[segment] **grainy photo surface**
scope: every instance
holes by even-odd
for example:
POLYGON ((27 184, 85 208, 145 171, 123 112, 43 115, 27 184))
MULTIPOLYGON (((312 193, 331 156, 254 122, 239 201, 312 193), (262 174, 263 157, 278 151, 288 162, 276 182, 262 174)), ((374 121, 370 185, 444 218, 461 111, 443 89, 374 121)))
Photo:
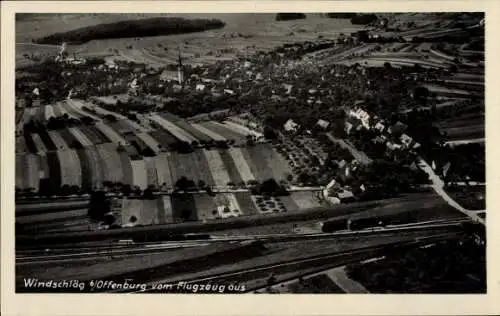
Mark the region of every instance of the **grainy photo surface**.
POLYGON ((484 12, 397 13, 274 13, 201 14, 17 13, 15 19, 15 281, 17 293, 185 293, 195 294, 290 293, 486 293, 485 118, 484 12))

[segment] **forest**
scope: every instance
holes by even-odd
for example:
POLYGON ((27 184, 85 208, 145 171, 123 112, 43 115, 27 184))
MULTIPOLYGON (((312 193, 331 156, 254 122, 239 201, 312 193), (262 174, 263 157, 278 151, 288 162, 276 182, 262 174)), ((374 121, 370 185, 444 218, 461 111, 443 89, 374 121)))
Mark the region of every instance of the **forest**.
POLYGON ((206 31, 206 30, 223 28, 225 23, 216 19, 192 19, 192 20, 181 18, 170 17, 168 18, 155 18, 136 20, 119 21, 119 22, 101 24, 77 29, 66 32, 57 33, 34 40, 35 43, 42 44, 51 44, 58 45, 64 42, 72 44, 81 44, 93 40, 119 38, 126 38, 156 36, 188 33, 206 31))

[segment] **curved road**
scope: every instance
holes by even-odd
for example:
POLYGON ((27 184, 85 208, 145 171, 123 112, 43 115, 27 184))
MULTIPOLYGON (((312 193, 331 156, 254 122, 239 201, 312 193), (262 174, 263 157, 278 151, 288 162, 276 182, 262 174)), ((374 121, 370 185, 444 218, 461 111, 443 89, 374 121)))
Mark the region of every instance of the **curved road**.
POLYGON ((438 194, 450 205, 459 211, 471 218, 475 222, 485 225, 485 220, 478 216, 479 211, 472 211, 466 209, 460 205, 448 195, 444 189, 444 181, 437 175, 429 164, 424 160, 420 158, 419 163, 420 168, 428 174, 430 179, 432 182, 432 187, 435 191, 438 194))

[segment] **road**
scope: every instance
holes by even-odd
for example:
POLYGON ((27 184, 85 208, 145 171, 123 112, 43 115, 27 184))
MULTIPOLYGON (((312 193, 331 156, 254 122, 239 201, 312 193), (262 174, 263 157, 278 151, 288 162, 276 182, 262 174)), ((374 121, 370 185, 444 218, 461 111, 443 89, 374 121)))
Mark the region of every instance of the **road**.
POLYGON ((331 141, 336 143, 340 145, 342 147, 348 149, 356 160, 363 164, 369 164, 373 161, 366 154, 358 150, 349 142, 335 137, 330 133, 326 133, 326 135, 331 141))
POLYGON ((440 195, 448 204, 469 217, 475 222, 485 225, 485 220, 478 216, 478 211, 467 210, 450 197, 444 189, 444 181, 437 175, 429 164, 424 160, 420 159, 418 164, 423 171, 427 173, 429 177, 432 182, 432 187, 436 193, 440 195))

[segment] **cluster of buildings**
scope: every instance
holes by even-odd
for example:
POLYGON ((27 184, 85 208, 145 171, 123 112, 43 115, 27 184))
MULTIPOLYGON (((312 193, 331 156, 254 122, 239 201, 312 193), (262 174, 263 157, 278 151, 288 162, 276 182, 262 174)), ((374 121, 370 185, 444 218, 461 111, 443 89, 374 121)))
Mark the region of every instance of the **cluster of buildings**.
POLYGON ((360 107, 355 107, 347 112, 347 118, 345 122, 345 131, 347 135, 352 135, 356 131, 373 131, 377 133, 377 136, 372 139, 372 143, 386 144, 388 151, 401 150, 413 150, 419 148, 420 144, 411 137, 405 133, 407 126, 399 121, 389 126, 384 120, 379 119, 375 116, 371 115, 360 107))

